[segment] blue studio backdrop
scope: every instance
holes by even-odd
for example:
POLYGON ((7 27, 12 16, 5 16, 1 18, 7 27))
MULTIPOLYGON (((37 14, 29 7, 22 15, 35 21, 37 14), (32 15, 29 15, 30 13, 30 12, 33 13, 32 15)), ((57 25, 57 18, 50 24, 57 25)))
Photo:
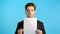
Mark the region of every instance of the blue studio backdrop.
POLYGON ((36 17, 41 21, 44 23, 45 30, 47 34, 60 34, 60 0, 0 0, 0 34, 14 34, 15 31, 17 26, 17 23, 22 20, 26 17, 25 10, 25 4, 31 2, 35 3, 36 7, 36 12, 35 17, 36 17))

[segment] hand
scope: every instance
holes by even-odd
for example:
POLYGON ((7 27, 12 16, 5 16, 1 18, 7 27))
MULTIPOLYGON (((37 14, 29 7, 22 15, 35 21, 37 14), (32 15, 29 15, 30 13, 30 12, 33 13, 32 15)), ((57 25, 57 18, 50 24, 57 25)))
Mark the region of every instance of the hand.
MULTIPOLYGON (((21 33, 25 31, 22 29, 18 29, 18 34, 23 34, 21 33)), ((42 31, 40 30, 36 30, 36 34, 42 34, 42 31)))
POLYGON ((18 34, 23 34, 21 33, 25 31, 22 29, 18 29, 18 34))
POLYGON ((40 30, 36 30, 36 34, 42 34, 42 31, 40 30))

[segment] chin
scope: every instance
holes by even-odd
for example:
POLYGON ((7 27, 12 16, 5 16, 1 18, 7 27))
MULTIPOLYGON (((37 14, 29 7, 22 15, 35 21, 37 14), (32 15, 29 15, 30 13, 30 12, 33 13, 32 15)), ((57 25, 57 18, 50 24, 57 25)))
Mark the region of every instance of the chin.
POLYGON ((32 18, 32 16, 29 16, 29 18, 32 18))

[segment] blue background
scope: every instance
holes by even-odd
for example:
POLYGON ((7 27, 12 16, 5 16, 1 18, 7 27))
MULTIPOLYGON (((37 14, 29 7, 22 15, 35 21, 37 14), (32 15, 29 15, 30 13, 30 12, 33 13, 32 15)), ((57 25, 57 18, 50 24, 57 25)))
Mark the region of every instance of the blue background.
POLYGON ((35 3, 35 4, 37 8, 36 9, 36 13, 35 17, 36 17, 41 21, 44 23, 45 29, 47 34, 60 34, 60 0, 0 0, 0 34, 14 34, 14 33, 16 29, 17 23, 22 20, 26 17, 25 11, 25 7, 24 7, 26 3, 31 2, 35 3))

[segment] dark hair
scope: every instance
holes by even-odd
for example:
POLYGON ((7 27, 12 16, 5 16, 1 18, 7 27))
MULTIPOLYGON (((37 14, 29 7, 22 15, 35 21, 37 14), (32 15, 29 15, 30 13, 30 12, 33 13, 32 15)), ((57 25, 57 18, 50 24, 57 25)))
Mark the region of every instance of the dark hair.
POLYGON ((36 9, 36 5, 35 7, 34 3, 28 3, 25 5, 25 9, 27 9, 28 6, 33 6, 35 11, 36 9))

